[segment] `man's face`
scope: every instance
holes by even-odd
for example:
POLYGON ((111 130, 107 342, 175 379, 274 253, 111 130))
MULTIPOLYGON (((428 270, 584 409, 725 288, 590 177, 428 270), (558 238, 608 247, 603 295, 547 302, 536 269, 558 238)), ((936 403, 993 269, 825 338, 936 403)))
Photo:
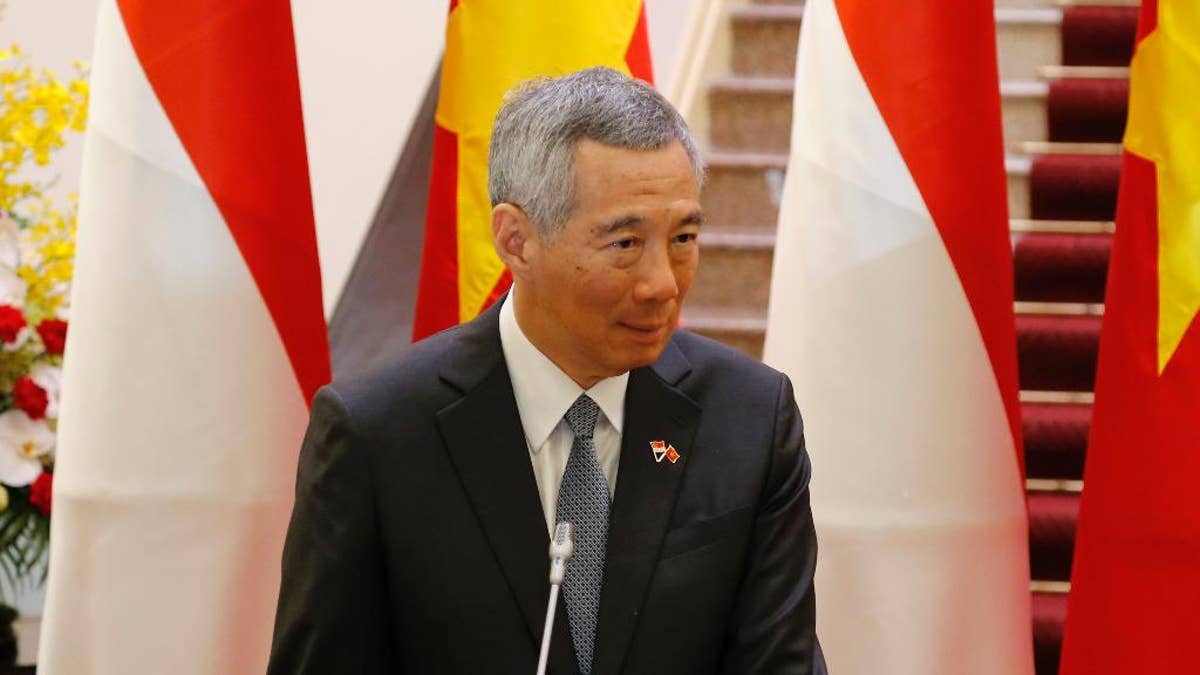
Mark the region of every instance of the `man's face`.
POLYGON ((569 375, 587 387, 596 380, 653 363, 667 344, 677 323, 682 302, 700 262, 697 236, 702 216, 695 176, 683 146, 677 141, 656 150, 642 151, 611 147, 584 138, 576 147, 574 161, 577 200, 574 211, 560 234, 551 241, 536 241, 518 296, 518 309, 523 305, 522 294, 528 293, 532 302, 530 320, 534 342, 569 375))

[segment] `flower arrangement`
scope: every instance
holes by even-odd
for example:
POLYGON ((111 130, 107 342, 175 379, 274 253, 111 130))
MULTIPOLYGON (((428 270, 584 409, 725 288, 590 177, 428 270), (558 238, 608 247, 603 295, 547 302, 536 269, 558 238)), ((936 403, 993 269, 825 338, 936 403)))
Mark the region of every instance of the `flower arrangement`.
POLYGON ((77 62, 75 75, 65 81, 49 70, 30 67, 18 46, 0 51, 0 198, 0 570, 11 589, 40 572, 37 582, 44 580, 48 543, 61 365, 68 324, 68 292, 72 276, 77 208, 73 195, 64 206, 57 205, 48 193, 55 180, 48 172, 53 154, 64 145, 68 132, 81 132, 85 126, 88 96, 87 69, 77 62))

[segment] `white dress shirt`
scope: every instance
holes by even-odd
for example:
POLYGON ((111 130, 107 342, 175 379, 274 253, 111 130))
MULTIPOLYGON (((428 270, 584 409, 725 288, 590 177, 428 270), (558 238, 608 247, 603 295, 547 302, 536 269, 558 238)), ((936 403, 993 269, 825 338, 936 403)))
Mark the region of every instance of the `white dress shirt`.
POLYGON ((619 460, 625 395, 629 372, 602 380, 585 391, 529 341, 518 323, 513 306, 514 288, 503 301, 499 319, 500 338, 529 452, 549 535, 553 535, 559 489, 575 436, 563 417, 580 394, 586 393, 597 403, 601 412, 593 436, 598 462, 605 476, 611 497, 614 493, 619 460))

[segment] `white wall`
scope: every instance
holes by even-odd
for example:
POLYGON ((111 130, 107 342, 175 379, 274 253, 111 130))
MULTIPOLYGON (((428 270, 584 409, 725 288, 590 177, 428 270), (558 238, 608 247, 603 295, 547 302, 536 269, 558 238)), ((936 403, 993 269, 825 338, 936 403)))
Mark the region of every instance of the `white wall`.
POLYGON ((440 60, 448 2, 441 0, 292 0, 311 175, 327 315, 331 315, 393 170, 432 75, 440 60))
POLYGON ((657 88, 665 92, 671 91, 676 78, 680 76, 680 69, 682 62, 682 51, 685 47, 684 31, 690 17, 690 13, 695 12, 704 0, 644 0, 645 4, 653 64, 655 72, 657 88))

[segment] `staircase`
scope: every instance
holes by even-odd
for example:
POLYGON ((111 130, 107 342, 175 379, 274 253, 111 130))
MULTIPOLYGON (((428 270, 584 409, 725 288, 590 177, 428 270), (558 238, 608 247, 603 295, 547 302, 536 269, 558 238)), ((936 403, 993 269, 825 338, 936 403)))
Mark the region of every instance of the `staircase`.
MULTIPOLYGON (((1137 18, 1137 0, 1095 0, 1081 5, 1043 0, 998 0, 996 14, 1014 265, 1018 353, 1029 512, 1035 661, 1038 675, 1057 674, 1086 446, 1120 165, 1120 142, 1125 123, 1128 76, 1137 18)), ((712 79, 708 84, 709 180, 703 198, 706 217, 701 268, 690 293, 683 321, 690 328, 757 356, 761 356, 777 218, 789 145, 795 54, 803 7, 798 2, 776 1, 732 5, 727 16, 731 50, 729 74, 712 79)))

